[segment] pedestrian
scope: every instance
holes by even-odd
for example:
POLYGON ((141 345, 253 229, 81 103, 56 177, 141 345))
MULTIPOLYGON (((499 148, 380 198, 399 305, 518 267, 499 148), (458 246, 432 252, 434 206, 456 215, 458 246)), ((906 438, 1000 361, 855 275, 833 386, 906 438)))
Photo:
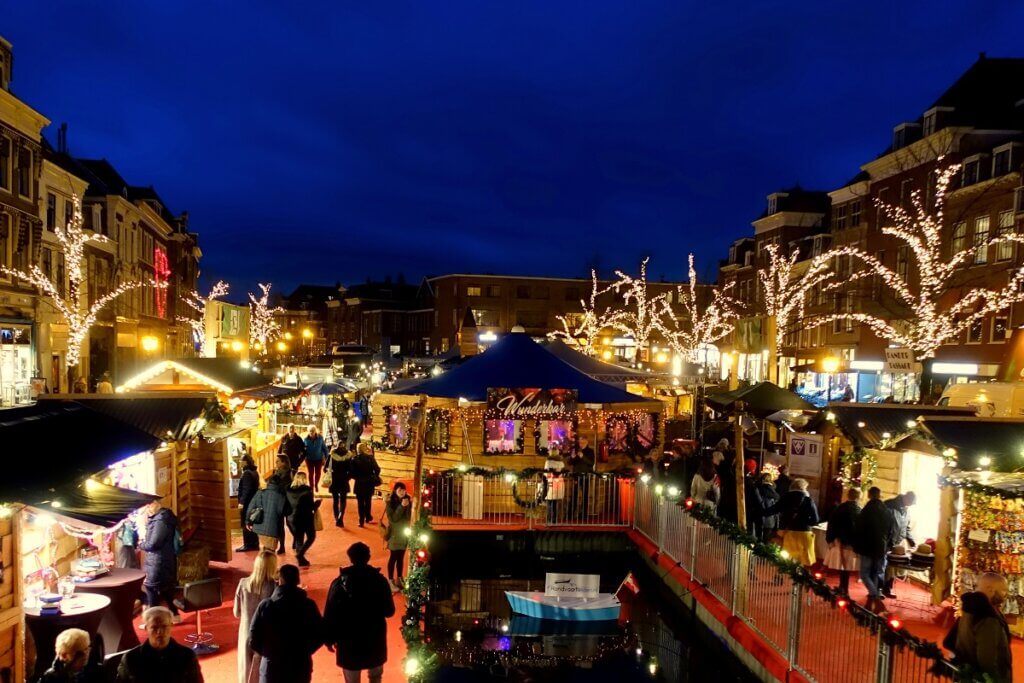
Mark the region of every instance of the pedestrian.
POLYGON ((176 642, 170 635, 174 616, 168 608, 158 606, 149 608, 142 614, 147 634, 146 641, 125 653, 119 664, 116 677, 116 683, 203 683, 203 678, 196 655, 191 649, 176 642))
POLYGON ((791 559, 807 567, 816 563, 813 528, 819 521, 816 505, 808 492, 808 482, 801 478, 794 478, 791 482, 790 489, 786 494, 782 495, 777 503, 767 510, 768 514, 779 514, 779 528, 782 535, 782 549, 789 554, 791 559))
POLYGON ((289 462, 292 471, 297 471, 305 456, 305 443, 303 439, 297 432, 294 425, 290 425, 288 431, 282 439, 278 453, 286 456, 289 462))
POLYGON ((248 507, 249 512, 247 518, 253 532, 260 536, 261 547, 266 548, 281 554, 285 553, 285 518, 289 514, 287 496, 287 492, 292 480, 290 464, 286 456, 278 455, 275 471, 268 477, 266 487, 257 492, 248 507))
POLYGON ((852 488, 846 492, 846 500, 834 509, 827 520, 826 541, 829 547, 825 557, 825 566, 839 572, 839 593, 849 596, 849 574, 858 570, 857 554, 855 549, 856 533, 856 522, 861 510, 859 503, 861 493, 860 489, 852 488))
POLYGON ((350 491, 351 467, 353 458, 344 445, 339 444, 332 452, 329 463, 331 479, 328 489, 332 496, 335 525, 344 528, 344 515, 347 503, 347 497, 350 491))
POLYGON ((977 591, 964 593, 961 597, 961 615, 942 644, 955 653, 955 663, 958 667, 971 670, 962 672, 996 683, 1011 683, 1013 679, 1009 628, 1001 609, 1009 593, 1007 578, 996 573, 983 573, 978 578, 977 591))
POLYGON ((291 484, 286 493, 289 513, 286 518, 287 525, 293 537, 293 548, 296 552, 297 562, 300 567, 307 567, 311 565, 306 557, 306 553, 316 540, 316 533, 314 517, 322 501, 315 500, 306 473, 300 471, 295 474, 291 484))
MULTIPOLYGON (((884 502, 893 519, 894 531, 893 547, 906 542, 911 550, 916 549, 916 544, 912 536, 910 515, 909 508, 916 503, 916 494, 911 490, 884 502)), ((886 573, 886 577, 882 592, 885 597, 895 599, 896 595, 892 592, 895 579, 894 567, 888 566, 886 573)))
POLYGON ((762 504, 761 541, 770 542, 777 536, 779 525, 779 517, 777 513, 771 513, 767 512, 776 505, 781 497, 775 487, 772 474, 766 471, 762 471, 756 485, 762 504))
POLYGON ((380 683, 387 658, 387 619, 396 613, 393 595, 379 569, 369 565, 370 549, 366 544, 357 541, 346 550, 351 565, 340 570, 339 575, 330 586, 325 606, 324 618, 327 648, 336 652, 336 664, 342 669, 345 683, 360 683, 361 671, 367 670, 369 683, 380 683))
POLYGON ((735 465, 736 452, 730 449, 716 451, 721 454, 721 458, 716 458, 716 469, 720 486, 720 497, 717 508, 717 515, 736 524, 737 520, 737 493, 735 465))
POLYGON ((721 496, 721 485, 712 459, 706 457, 702 460, 697 472, 690 483, 689 496, 695 504, 703 505, 714 514, 721 496))
POLYGON ((135 515, 128 515, 116 535, 116 546, 115 568, 140 569, 138 553, 139 535, 138 528, 136 524, 135 515))
POLYGON ((376 487, 382 483, 380 477, 380 467, 375 458, 371 446, 366 443, 359 443, 357 447, 357 455, 352 459, 351 470, 354 481, 354 490, 357 500, 357 507, 360 527, 372 523, 371 501, 376 487))
POLYGON ((570 522, 586 522, 589 515, 589 505, 590 483, 596 468, 595 451, 590 447, 588 438, 580 435, 577 448, 572 451, 566 461, 567 466, 573 475, 568 514, 570 522))
POLYGON ((758 488, 756 475, 758 467, 756 459, 749 458, 744 461, 744 489, 746 524, 747 531, 757 538, 762 537, 762 527, 766 509, 758 488))
POLYGON ((388 521, 384 536, 387 547, 390 553, 387 568, 388 581, 394 592, 398 592, 404 585, 404 573, 405 559, 411 527, 411 499, 408 494, 405 485, 401 482, 394 482, 393 489, 385 508, 385 515, 388 521))
POLYGON ((69 628, 61 632, 57 637, 55 643, 55 658, 51 667, 38 679, 38 683, 105 683, 107 677, 101 665, 94 656, 89 633, 79 628, 69 628))
POLYGON ((96 385, 96 394, 111 394, 115 393, 114 390, 109 373, 104 372, 101 376, 96 385))
POLYGON ((145 509, 148 516, 144 528, 146 533, 140 535, 139 548, 144 551, 143 568, 146 575, 143 584, 148 608, 164 604, 172 612, 173 623, 180 623, 181 618, 174 603, 174 595, 177 584, 177 543, 176 539, 180 538, 177 518, 171 510, 161 506, 159 500, 150 503, 145 509))
POLYGON ((788 492, 790 488, 792 480, 789 475, 789 469, 787 465, 781 465, 779 468, 779 473, 775 483, 776 489, 780 496, 781 496, 788 492))
POLYGON ((307 437, 304 440, 304 455, 309 477, 309 483, 314 492, 317 489, 325 461, 328 456, 328 450, 324 440, 315 427, 311 426, 308 431, 307 437))
POLYGON ((277 572, 277 557, 274 552, 264 549, 256 556, 251 574, 239 582, 236 589, 233 607, 234 616, 239 619, 237 651, 237 670, 239 683, 257 683, 261 657, 248 647, 248 636, 252 619, 259 604, 272 595, 276 586, 277 572))
POLYGON ((547 491, 545 495, 546 505, 546 518, 549 525, 559 523, 559 511, 561 504, 565 497, 565 479, 562 473, 565 466, 559 450, 556 446, 551 446, 544 464, 545 476, 547 483, 547 491))
POLYGON ((313 663, 312 656, 324 643, 324 632, 321 614, 316 604, 299 585, 299 569, 295 565, 287 564, 280 567, 276 587, 270 598, 264 600, 258 605, 250 626, 248 646, 261 657, 259 683, 309 683, 312 678, 313 663))
POLYGON ((239 505, 243 543, 235 552, 247 552, 259 550, 259 536, 249 528, 248 519, 248 509, 251 502, 259 490, 259 475, 254 461, 250 455, 246 454, 241 457, 242 468, 239 481, 237 497, 239 505))
POLYGON ((894 528, 892 515, 881 499, 881 490, 873 486, 868 491, 868 501, 857 516, 855 526, 854 548, 858 556, 860 577, 868 592, 868 597, 864 607, 879 614, 885 610, 882 594, 888 550, 893 546, 894 528))

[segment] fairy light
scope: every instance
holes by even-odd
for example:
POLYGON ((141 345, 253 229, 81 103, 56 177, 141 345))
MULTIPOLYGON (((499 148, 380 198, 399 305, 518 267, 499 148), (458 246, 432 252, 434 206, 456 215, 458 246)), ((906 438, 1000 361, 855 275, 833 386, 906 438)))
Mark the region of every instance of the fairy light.
POLYGON ((271 283, 258 283, 261 295, 258 299, 252 292, 248 294, 250 301, 250 345, 255 346, 259 343, 259 348, 266 349, 269 342, 273 341, 280 333, 281 329, 280 325, 274 318, 275 314, 284 312, 283 307, 269 307, 269 293, 272 287, 271 283))
POLYGON ((649 256, 641 261, 638 277, 634 277, 618 270, 614 271, 618 280, 609 287, 621 295, 623 302, 628 308, 622 310, 612 326, 633 337, 638 360, 642 350, 646 348, 653 332, 657 329, 657 325, 663 306, 667 304, 668 291, 650 298, 648 294, 647 267, 649 256))
POLYGON ((221 393, 228 394, 235 393, 232 388, 179 363, 171 360, 165 360, 159 362, 149 369, 131 378, 116 388, 117 394, 132 390, 168 370, 175 370, 187 375, 200 382, 212 387, 221 393))
POLYGON ((68 283, 66 290, 63 294, 63 284, 55 281, 36 264, 26 271, 0 266, 0 273, 27 282, 39 290, 40 294, 49 298, 49 302, 63 319, 68 329, 67 354, 66 362, 69 367, 75 367, 80 363, 82 345, 100 312, 122 295, 132 290, 150 286, 160 289, 168 287, 167 281, 141 280, 123 282, 101 297, 97 297, 91 305, 82 297, 82 283, 84 276, 85 245, 91 243, 106 243, 110 240, 104 236, 83 229, 83 217, 80 198, 76 195, 72 196, 73 209, 71 219, 63 228, 57 227, 53 233, 59 244, 64 257, 68 283))
POLYGON ((222 298, 229 293, 229 285, 223 281, 218 281, 211 289, 205 298, 195 290, 184 296, 183 301, 196 312, 197 316, 180 316, 176 318, 177 321, 188 324, 192 330, 194 338, 198 340, 200 355, 205 355, 206 343, 206 333, 205 320, 207 305, 212 301, 222 298))
POLYGON ((740 303, 728 295, 735 285, 735 280, 719 288, 713 288, 711 301, 705 306, 701 306, 693 253, 688 256, 688 285, 676 287, 676 300, 684 314, 678 317, 667 300, 661 300, 660 315, 654 316, 654 326, 666 339, 675 353, 690 362, 697 362, 699 349, 711 345, 732 333, 739 315, 740 303))
MULTIPOLYGON (((597 305, 597 298, 602 295, 612 290, 611 286, 603 288, 599 286, 596 270, 591 269, 591 281, 592 285, 589 301, 580 300, 582 315, 575 321, 564 315, 555 316, 564 329, 549 334, 549 338, 563 338, 579 345, 584 353, 593 356, 597 354, 596 341, 601 332, 610 327, 614 327, 622 315, 621 311, 606 307, 599 311, 597 305)), ((610 353, 606 351, 605 361, 610 359, 610 353)))

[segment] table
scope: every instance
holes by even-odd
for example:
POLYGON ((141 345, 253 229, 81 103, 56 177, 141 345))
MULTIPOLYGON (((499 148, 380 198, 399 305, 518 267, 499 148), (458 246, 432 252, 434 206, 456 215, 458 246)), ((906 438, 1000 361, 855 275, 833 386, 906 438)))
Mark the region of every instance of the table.
POLYGON ((58 634, 69 628, 79 628, 94 636, 97 632, 104 613, 111 604, 110 598, 96 594, 78 594, 76 589, 76 594, 62 602, 60 615, 39 615, 39 605, 24 610, 26 624, 34 640, 37 656, 32 679, 42 675, 51 665, 55 656, 55 640, 58 634))
POLYGON ((142 592, 142 585, 145 578, 145 572, 137 569, 113 568, 106 574, 90 581, 76 584, 76 594, 81 593, 102 595, 108 597, 111 602, 110 607, 104 614, 99 627, 99 633, 103 639, 106 654, 111 654, 135 647, 140 642, 133 624, 133 617, 135 602, 142 592))

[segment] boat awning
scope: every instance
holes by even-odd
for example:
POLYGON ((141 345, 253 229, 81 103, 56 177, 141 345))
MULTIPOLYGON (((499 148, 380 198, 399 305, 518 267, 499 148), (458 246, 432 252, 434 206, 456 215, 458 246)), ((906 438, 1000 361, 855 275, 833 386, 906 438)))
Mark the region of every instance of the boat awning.
POLYGON ((116 525, 131 513, 154 500, 160 500, 159 496, 117 487, 92 480, 56 488, 47 499, 33 503, 31 507, 99 527, 108 528, 116 525))
POLYGON ((876 448, 884 442, 895 444, 918 432, 919 418, 934 415, 947 415, 960 416, 973 415, 973 409, 920 405, 857 403, 838 402, 830 404, 827 409, 834 414, 837 425, 857 448, 876 448))
POLYGON ((1024 420, 1016 418, 979 418, 972 415, 968 417, 934 416, 925 417, 921 422, 923 429, 945 449, 955 449, 958 469, 964 470, 989 469, 993 472, 1017 472, 1024 464, 1024 420), (982 464, 981 458, 989 458, 987 466, 982 464))

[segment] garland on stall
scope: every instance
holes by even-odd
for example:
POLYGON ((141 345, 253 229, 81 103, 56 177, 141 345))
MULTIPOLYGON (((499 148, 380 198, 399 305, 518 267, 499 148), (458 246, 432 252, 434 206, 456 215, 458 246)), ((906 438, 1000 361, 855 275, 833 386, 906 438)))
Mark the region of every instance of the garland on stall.
POLYGON ((939 487, 949 487, 961 489, 970 492, 996 497, 1005 500, 1014 500, 1024 498, 1024 491, 1020 490, 1012 490, 1002 489, 971 480, 956 480, 939 474, 938 481, 939 487))
MULTIPOLYGON (((549 487, 548 477, 542 476, 539 480, 539 485, 536 489, 533 497, 529 499, 522 499, 519 495, 517 487, 520 480, 518 476, 512 481, 511 490, 513 499, 518 506, 525 509, 535 509, 543 503, 547 495, 549 487)), ((555 477, 561 475, 551 475, 555 477)))
POLYGON ((876 456, 868 450, 859 447, 850 452, 843 452, 840 457, 840 473, 839 477, 843 484, 844 489, 852 487, 867 488, 873 483, 877 474, 878 461, 876 456), (859 465, 860 469, 859 475, 853 476, 854 468, 859 465))
POLYGON ((411 683, 420 683, 431 679, 437 667, 437 657, 424 634, 425 609, 429 596, 429 577, 430 563, 429 544, 432 532, 430 517, 432 489, 426 485, 422 491, 419 517, 411 529, 408 547, 410 558, 410 565, 403 592, 406 603, 401 632, 406 645, 407 652, 404 662, 404 673, 411 683))
MULTIPOLYGON (((408 451, 413 445, 413 432, 408 427, 408 416, 411 411, 410 406, 385 405, 383 409, 384 423, 384 431, 380 442, 374 442, 375 446, 398 453, 408 451), (407 429, 407 436, 402 443, 395 443, 391 436, 391 419, 392 415, 398 415, 400 419, 405 421, 407 429)), ((430 408, 425 411, 427 421, 425 435, 424 452, 429 453, 445 452, 449 450, 452 416, 452 411, 441 408, 430 408)))

